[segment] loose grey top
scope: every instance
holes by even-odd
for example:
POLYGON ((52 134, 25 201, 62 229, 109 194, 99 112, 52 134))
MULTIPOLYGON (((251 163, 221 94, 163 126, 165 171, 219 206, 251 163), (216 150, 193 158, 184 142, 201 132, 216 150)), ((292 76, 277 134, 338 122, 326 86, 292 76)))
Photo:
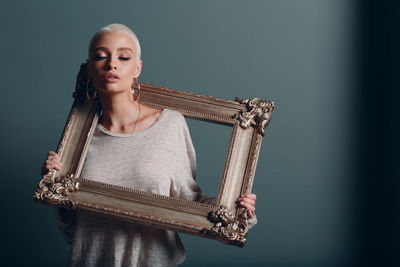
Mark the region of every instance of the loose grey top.
MULTIPOLYGON (((196 163, 194 150, 184 117, 179 112, 164 109, 158 119, 149 129, 133 134, 119 134, 110 132, 100 124, 96 128, 85 162, 81 177, 111 184, 138 189, 143 191, 196 201, 201 196, 201 191, 194 180, 196 163)), ((185 252, 177 233, 121 221, 84 211, 78 211, 76 219, 70 254, 70 266, 175 266, 183 261, 185 257, 185 252)))

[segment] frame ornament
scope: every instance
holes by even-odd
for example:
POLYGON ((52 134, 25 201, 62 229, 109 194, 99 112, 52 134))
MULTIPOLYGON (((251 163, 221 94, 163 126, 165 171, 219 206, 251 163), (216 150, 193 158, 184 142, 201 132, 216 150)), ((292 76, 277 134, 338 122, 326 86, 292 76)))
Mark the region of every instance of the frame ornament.
POLYGON ((77 77, 75 92, 73 93, 74 101, 58 146, 57 151, 63 162, 63 170, 59 172, 53 170, 42 177, 34 194, 34 200, 40 203, 71 209, 83 209, 104 214, 133 222, 210 238, 229 244, 244 247, 249 227, 248 222, 247 210, 238 206, 237 201, 240 195, 251 192, 262 139, 265 134, 265 128, 269 124, 274 107, 274 102, 255 98, 228 100, 147 84, 141 82, 141 104, 162 109, 167 108, 181 112, 184 116, 216 123, 232 126, 232 134, 218 193, 214 204, 207 204, 150 193, 87 179, 80 177, 81 172, 94 131, 99 119, 100 107, 98 99, 86 99, 87 65, 83 63, 77 77))

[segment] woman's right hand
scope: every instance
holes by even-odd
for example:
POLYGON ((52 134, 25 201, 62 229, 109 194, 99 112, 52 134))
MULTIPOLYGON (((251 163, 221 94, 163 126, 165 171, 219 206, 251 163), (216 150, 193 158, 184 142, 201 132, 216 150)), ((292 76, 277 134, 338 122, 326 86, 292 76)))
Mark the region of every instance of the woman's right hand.
POLYGON ((50 170, 55 169, 53 170, 61 171, 62 167, 61 159, 60 158, 57 153, 56 153, 53 151, 49 151, 46 159, 44 163, 43 164, 41 172, 42 176, 46 175, 49 171, 50 170))

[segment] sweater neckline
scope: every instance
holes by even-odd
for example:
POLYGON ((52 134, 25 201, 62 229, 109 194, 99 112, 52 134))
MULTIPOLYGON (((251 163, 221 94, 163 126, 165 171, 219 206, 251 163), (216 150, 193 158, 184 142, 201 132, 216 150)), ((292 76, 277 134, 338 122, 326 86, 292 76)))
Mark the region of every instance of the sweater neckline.
POLYGON ((157 119, 151 126, 144 130, 139 132, 129 133, 115 133, 108 130, 100 123, 97 124, 97 129, 98 129, 105 134, 110 136, 119 137, 130 137, 135 136, 142 135, 150 131, 156 127, 158 125, 165 115, 165 114, 167 111, 167 109, 163 109, 160 115, 157 119))

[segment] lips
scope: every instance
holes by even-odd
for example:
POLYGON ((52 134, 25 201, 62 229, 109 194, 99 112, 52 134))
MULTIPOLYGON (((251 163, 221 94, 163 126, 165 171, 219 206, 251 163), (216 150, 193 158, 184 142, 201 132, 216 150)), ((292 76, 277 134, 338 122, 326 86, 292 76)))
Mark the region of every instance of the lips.
POLYGON ((103 80, 105 80, 107 82, 113 83, 118 81, 120 78, 117 74, 113 73, 108 73, 103 76, 103 80))

